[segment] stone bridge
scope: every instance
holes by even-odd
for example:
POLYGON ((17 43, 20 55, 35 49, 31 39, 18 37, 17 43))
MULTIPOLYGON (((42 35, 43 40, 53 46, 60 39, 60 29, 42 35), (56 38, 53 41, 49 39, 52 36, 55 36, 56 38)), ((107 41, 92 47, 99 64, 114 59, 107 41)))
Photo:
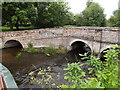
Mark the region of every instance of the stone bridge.
POLYGON ((26 30, 22 31, 2 32, 1 31, 0 36, 2 40, 2 48, 11 47, 16 45, 17 44, 21 44, 23 48, 27 48, 28 47, 27 44, 31 42, 31 44, 32 42, 34 47, 46 47, 52 44, 56 47, 59 47, 57 46, 61 45, 65 47, 70 50, 73 48, 72 45, 77 42, 82 43, 83 43, 88 47, 90 48, 92 53, 100 53, 104 50, 111 47, 112 45, 116 44, 120 44, 119 38, 120 34, 120 30, 117 28, 116 28, 98 27, 76 27, 74 28, 53 28, 49 29, 49 28, 44 29, 26 30))

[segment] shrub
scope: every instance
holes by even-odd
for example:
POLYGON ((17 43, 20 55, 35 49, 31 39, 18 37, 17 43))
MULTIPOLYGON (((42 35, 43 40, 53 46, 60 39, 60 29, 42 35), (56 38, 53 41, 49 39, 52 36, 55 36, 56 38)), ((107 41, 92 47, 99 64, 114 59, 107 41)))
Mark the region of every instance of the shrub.
POLYGON ((111 46, 110 50, 105 51, 106 54, 103 56, 107 59, 105 59, 105 64, 103 65, 103 69, 102 70, 98 70, 98 73, 97 71, 96 75, 98 79, 98 80, 102 82, 101 86, 108 88, 118 88, 118 68, 119 58, 118 58, 120 54, 120 46, 116 45, 112 47, 111 46))
POLYGON ((57 51, 54 47, 53 45, 48 46, 50 47, 45 47, 43 52, 48 56, 54 55, 57 51))
POLYGON ((33 44, 31 42, 27 44, 28 46, 29 47, 21 51, 25 51, 29 53, 35 53, 39 52, 39 50, 34 48, 33 49, 33 44))
POLYGON ((35 53, 39 52, 39 50, 34 48, 28 48, 27 51, 29 53, 35 53))
POLYGON ((116 45, 112 47, 110 48, 112 49, 105 51, 107 53, 103 56, 107 59, 105 59, 105 63, 102 63, 100 59, 101 58, 97 58, 92 56, 87 56, 87 54, 82 55, 80 56, 85 56, 85 57, 81 59, 86 60, 86 59, 90 62, 86 64, 88 64, 94 67, 95 68, 88 68, 88 69, 91 73, 91 69, 93 73, 93 70, 95 74, 92 75, 94 75, 93 77, 95 78, 82 79, 80 78, 84 78, 84 73, 80 67, 81 66, 80 63, 75 64, 77 63, 68 64, 68 68, 63 70, 68 70, 68 72, 66 74, 69 76, 65 76, 63 77, 69 81, 73 82, 73 85, 70 86, 64 85, 59 86, 62 88, 118 88, 118 61, 119 63, 118 57, 120 54, 120 46, 116 45))
POLYGON ((82 63, 81 65, 78 61, 78 63, 74 63, 68 64, 68 67, 63 70, 68 70, 68 72, 64 75, 68 75, 63 78, 66 79, 70 82, 72 82, 77 85, 80 84, 81 80, 80 78, 85 76, 85 71, 84 73, 80 67, 84 65, 82 63))

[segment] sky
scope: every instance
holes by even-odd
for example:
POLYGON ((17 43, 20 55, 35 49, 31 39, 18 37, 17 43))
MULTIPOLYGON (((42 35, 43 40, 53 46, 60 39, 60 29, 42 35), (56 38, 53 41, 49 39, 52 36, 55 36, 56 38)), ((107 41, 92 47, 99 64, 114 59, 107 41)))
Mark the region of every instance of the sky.
MULTIPOLYGON (((117 9, 118 9, 118 4, 119 0, 92 0, 95 2, 99 3, 101 6, 102 7, 104 8, 104 14, 106 14, 106 18, 109 19, 112 14, 113 16, 113 11, 117 9)), ((87 0, 67 0, 65 1, 69 3, 68 4, 70 7, 71 9, 69 10, 75 14, 78 14, 84 10, 85 9, 87 0)))

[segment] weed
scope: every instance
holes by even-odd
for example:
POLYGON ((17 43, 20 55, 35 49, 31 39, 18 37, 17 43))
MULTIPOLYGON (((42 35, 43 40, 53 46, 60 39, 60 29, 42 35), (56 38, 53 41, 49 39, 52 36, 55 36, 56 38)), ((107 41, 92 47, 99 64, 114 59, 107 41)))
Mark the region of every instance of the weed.
POLYGON ((85 57, 81 59, 86 60, 90 61, 88 62, 90 63, 86 63, 92 66, 93 67, 95 68, 88 68, 89 72, 93 72, 94 71, 93 77, 95 78, 82 79, 81 80, 82 76, 84 78, 85 73, 84 73, 80 67, 81 66, 83 66, 79 64, 81 63, 76 63, 68 64, 68 68, 67 68, 63 70, 68 70, 68 72, 66 74, 69 76, 64 76, 64 78, 71 82, 73 82, 73 85, 70 86, 64 85, 59 86, 62 88, 118 88, 118 81, 119 83, 118 76, 118 62, 119 62, 118 58, 120 54, 120 46, 116 45, 112 47, 110 48, 112 49, 105 51, 107 53, 103 56, 107 59, 105 59, 105 63, 101 63, 103 62, 98 58, 91 56, 87 56, 87 54, 82 55, 80 56, 85 56, 85 57))
POLYGON ((50 47, 45 47, 43 53, 44 53, 48 56, 54 55, 56 52, 56 50, 53 45, 48 46, 50 47))
POLYGON ((18 59, 22 57, 22 53, 21 52, 17 54, 16 57, 18 59))
MULTIPOLYGON (((31 84, 36 83, 41 87, 39 88, 42 88, 50 87, 54 88, 58 87, 58 83, 55 81, 50 73, 52 69, 50 68, 52 67, 47 67, 47 69, 44 69, 40 68, 36 71, 38 72, 32 71, 28 74, 30 77, 30 83, 33 83, 31 84), (39 77, 39 79, 35 76, 38 75, 39 77)), ((60 73, 58 73, 57 77, 59 78, 60 77, 60 73)), ((35 68, 37 67, 33 65, 35 68)))
POLYGON ((51 44, 51 45, 48 46, 50 47, 45 47, 43 51, 41 51, 47 55, 47 56, 51 56, 55 54, 63 54, 67 52, 67 50, 62 47, 64 46, 59 45, 58 49, 54 47, 55 46, 51 44))
POLYGON ((21 51, 25 51, 29 53, 38 53, 40 51, 37 49, 33 48, 33 44, 31 42, 27 44, 28 46, 29 47, 21 51))

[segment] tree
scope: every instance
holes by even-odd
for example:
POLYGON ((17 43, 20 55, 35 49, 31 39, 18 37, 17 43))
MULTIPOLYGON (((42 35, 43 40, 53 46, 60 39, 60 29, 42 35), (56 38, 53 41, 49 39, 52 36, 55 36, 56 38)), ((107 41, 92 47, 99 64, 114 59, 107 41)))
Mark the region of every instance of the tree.
POLYGON ((15 29, 19 29, 19 26, 22 25, 32 24, 33 25, 36 27, 40 28, 53 27, 58 26, 62 26, 68 23, 69 22, 70 22, 71 17, 69 12, 68 9, 69 9, 67 5, 67 3, 63 2, 32 2, 34 3, 30 2, 3 2, 2 7, 3 15, 2 22, 3 20, 2 24, 5 25, 3 24, 8 24, 8 25, 12 31, 14 26, 17 28, 15 29))
POLYGON ((113 12, 113 16, 110 17, 107 22, 107 26, 114 27, 120 27, 120 10, 116 10, 114 11, 113 12))
POLYGON ((82 26, 83 24, 83 18, 81 14, 77 14, 76 16, 75 14, 75 24, 78 26, 82 26))
POLYGON ((88 0, 86 4, 88 8, 90 5, 93 1, 94 0, 92 0, 88 0))
POLYGON ((87 4, 87 8, 86 6, 85 10, 83 10, 82 15, 83 21, 83 25, 86 26, 105 26, 106 21, 103 8, 97 3, 93 2, 89 2, 91 3, 87 4))
POLYGON ((67 15, 67 24, 70 25, 75 25, 75 16, 72 12, 68 12, 67 15))
POLYGON ((35 7, 36 6, 38 11, 36 19, 31 22, 35 25, 34 26, 41 28, 52 27, 58 26, 62 26, 66 24, 67 22, 68 16, 67 12, 68 14, 68 9, 69 9, 67 5, 67 3, 61 2, 38 2, 40 3, 35 3, 35 7))
POLYGON ((2 19, 3 23, 6 23, 7 22, 10 27, 11 30, 13 30, 13 26, 15 26, 17 30, 18 28, 19 30, 19 26, 22 24, 25 24, 30 23, 30 18, 27 16, 31 16, 31 17, 35 16, 36 12, 35 8, 33 4, 34 3, 26 2, 3 2, 2 7, 2 12, 3 16, 2 19))

